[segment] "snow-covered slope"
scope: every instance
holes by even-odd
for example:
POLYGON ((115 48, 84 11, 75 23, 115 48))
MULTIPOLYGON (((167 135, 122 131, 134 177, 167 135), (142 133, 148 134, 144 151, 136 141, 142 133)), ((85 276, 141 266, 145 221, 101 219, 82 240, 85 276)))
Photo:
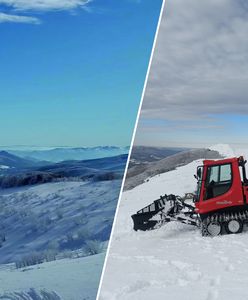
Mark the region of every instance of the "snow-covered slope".
MULTIPOLYGON (((248 271, 248 234, 247 230, 238 235, 225 235, 213 238, 203 237, 197 228, 178 223, 169 223, 157 230, 144 232, 133 232, 131 215, 141 208, 158 198, 161 194, 170 193, 182 195, 186 192, 194 191, 196 182, 193 176, 197 165, 202 164, 200 159, 178 169, 153 177, 147 182, 129 191, 123 193, 120 203, 105 271, 99 300, 148 300, 152 299, 219 300, 248 299, 247 281, 248 271)), ((230 146, 218 147, 224 157, 232 154, 239 155, 236 151, 231 152, 230 146)))
POLYGON ((62 300, 91 300, 95 299, 106 248, 111 230, 121 184, 121 180, 126 162, 127 155, 83 161, 66 161, 41 167, 32 162, 30 167, 25 164, 21 164, 25 159, 19 158, 5 151, 0 151, 0 167, 14 161, 15 165, 9 164, 10 169, 1 169, 0 182, 0 299, 28 299, 32 300, 45 299, 60 300, 50 293, 59 294, 62 300), (49 292, 49 296, 39 296, 45 291, 49 292))
MULTIPOLYGON (((50 292, 54 291, 64 300, 82 300, 80 299, 94 300, 96 297, 97 288, 99 281, 105 254, 100 254, 82 258, 74 259, 64 259, 22 269, 15 270, 11 265, 7 266, 0 266, 0 298, 4 294, 15 291, 16 292, 25 292, 33 288, 38 291, 44 289, 50 292)), ((23 298, 12 298, 15 299, 25 299, 23 298)), ((6 299, 13 299, 11 298, 3 298, 6 299)))
POLYGON ((114 180, 112 181, 90 182, 58 182, 19 188, 0 190, 0 239, 3 234, 6 240, 0 246, 0 263, 16 262, 35 251, 41 253, 52 250, 54 250, 59 253, 84 247, 86 239, 104 241, 108 240, 111 229, 121 182, 121 180, 114 180))

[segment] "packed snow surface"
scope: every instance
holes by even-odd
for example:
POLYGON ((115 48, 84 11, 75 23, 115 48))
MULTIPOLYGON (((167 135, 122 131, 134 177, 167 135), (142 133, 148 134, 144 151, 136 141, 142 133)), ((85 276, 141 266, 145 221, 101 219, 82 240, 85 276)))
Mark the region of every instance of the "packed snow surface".
MULTIPOLYGON (((131 215, 156 199, 161 195, 170 193, 182 195, 186 192, 191 192, 195 190, 196 181, 193 176, 196 171, 196 167, 203 162, 199 160, 172 171, 155 176, 143 184, 123 193, 120 203, 105 271, 99 296, 99 300, 148 300, 152 299, 219 300, 248 299, 247 279, 248 275, 248 235, 247 228, 242 234, 234 235, 226 235, 215 237, 202 237, 198 228, 188 225, 172 222, 154 231, 140 232, 133 231, 131 215)), ((221 147, 223 156, 237 155, 229 146, 221 147)))

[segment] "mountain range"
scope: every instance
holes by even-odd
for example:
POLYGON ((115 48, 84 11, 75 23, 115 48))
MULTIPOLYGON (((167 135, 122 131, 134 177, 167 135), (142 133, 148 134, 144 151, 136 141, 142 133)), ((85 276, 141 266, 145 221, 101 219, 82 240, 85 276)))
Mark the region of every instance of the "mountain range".
POLYGON ((35 148, 10 148, 4 149, 9 153, 28 160, 48 161, 53 162, 59 162, 67 160, 84 160, 115 156, 123 154, 127 154, 129 150, 129 147, 104 146, 103 146, 96 147, 69 147, 47 148, 43 149, 35 148))
POLYGON ((13 168, 20 169, 28 168, 32 167, 37 166, 37 167, 45 164, 48 164, 48 162, 36 161, 29 159, 20 157, 16 155, 10 153, 6 151, 0 151, 0 169, 5 170, 13 168))

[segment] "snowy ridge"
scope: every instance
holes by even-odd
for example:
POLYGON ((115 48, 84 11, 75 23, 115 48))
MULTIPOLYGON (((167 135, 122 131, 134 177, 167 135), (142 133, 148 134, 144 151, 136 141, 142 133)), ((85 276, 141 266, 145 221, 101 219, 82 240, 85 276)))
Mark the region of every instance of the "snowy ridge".
POLYGON ((248 159, 248 145, 243 145, 231 146, 227 144, 217 144, 210 147, 209 148, 210 150, 214 150, 219 152, 220 154, 221 155, 226 158, 235 157, 244 156, 245 159, 248 159))
MULTIPOLYGON (((213 238, 202 237, 199 229, 185 224, 171 222, 157 230, 144 232, 133 232, 131 215, 157 198, 161 195, 171 193, 182 195, 187 192, 195 191, 196 181, 193 176, 196 171, 196 167, 201 164, 203 160, 197 160, 185 166, 179 167, 175 170, 155 176, 143 184, 123 193, 119 208, 102 285, 99 300, 148 300, 152 299, 197 300, 219 300, 248 299, 247 281, 248 271, 248 234, 247 229, 240 235, 225 235, 213 238)), ((232 152, 229 146, 213 146, 225 156, 235 156, 237 150, 232 152)))
POLYGON ((224 157, 232 157, 236 156, 235 152, 233 150, 229 145, 225 144, 218 144, 214 145, 208 148, 211 150, 217 151, 218 152, 224 157))

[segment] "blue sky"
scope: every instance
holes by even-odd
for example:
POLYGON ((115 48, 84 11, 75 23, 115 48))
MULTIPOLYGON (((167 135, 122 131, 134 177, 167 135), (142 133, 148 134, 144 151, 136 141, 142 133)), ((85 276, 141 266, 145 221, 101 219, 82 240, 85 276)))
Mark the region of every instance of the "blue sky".
POLYGON ((247 37, 248 27, 248 8, 247 1, 241 0, 202 1, 196 0, 166 0, 151 68, 135 142, 142 145, 196 147, 210 146, 219 143, 225 143, 233 145, 243 145, 247 148, 248 108, 248 41, 247 37))
POLYGON ((0 115, 0 145, 77 146, 116 145, 124 146, 130 143, 145 77, 162 2, 161 0, 124 0, 120 1, 112 0, 101 1, 97 0, 88 3, 78 0, 50 0, 34 1, 24 0, 20 1, 0 0, 0 36, 1 40, 0 55, 0 102, 1 106, 0 115))

